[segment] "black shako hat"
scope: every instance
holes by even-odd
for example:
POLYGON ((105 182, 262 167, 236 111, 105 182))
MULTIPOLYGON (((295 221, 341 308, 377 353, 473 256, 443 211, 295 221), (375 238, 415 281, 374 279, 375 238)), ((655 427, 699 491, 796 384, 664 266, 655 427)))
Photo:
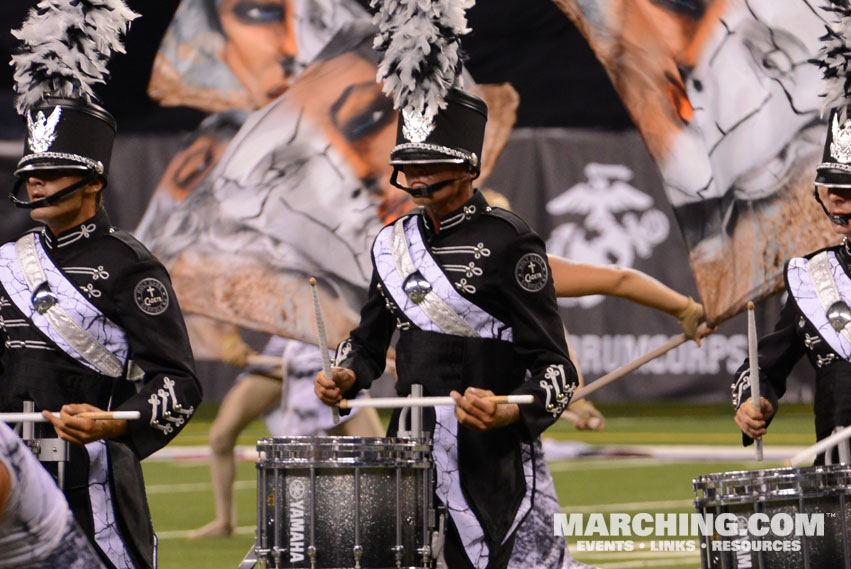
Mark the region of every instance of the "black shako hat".
POLYGON ((396 141, 396 145, 391 152, 390 164, 395 167, 413 164, 447 163, 466 164, 476 172, 480 171, 482 150, 488 111, 487 106, 483 100, 476 96, 456 88, 451 88, 445 97, 446 106, 438 112, 431 124, 427 124, 419 115, 402 110, 399 114, 396 141))
MULTIPOLYGON (((16 109, 26 120, 27 132, 23 154, 14 172, 22 181, 29 173, 41 170, 74 169, 87 172, 86 180, 98 176, 106 182, 117 122, 101 105, 94 90, 97 85, 105 83, 109 75, 107 64, 114 53, 125 53, 122 38, 137 15, 121 0, 77 0, 69 1, 41 0, 29 13, 20 28, 11 32, 20 42, 12 56, 16 109)), ((20 183, 10 197, 17 207, 41 207, 40 203, 80 188, 79 183, 42 200, 23 202, 15 197, 20 183)))
POLYGON ((102 107, 90 101, 52 97, 46 97, 41 103, 28 110, 26 115, 27 133, 23 154, 14 173, 17 177, 26 177, 28 173, 41 170, 74 169, 96 173, 106 181, 117 127, 114 117, 102 107))
POLYGON ((816 169, 815 186, 842 188, 851 188, 851 118, 848 106, 831 109, 828 121, 828 127, 822 161, 816 169))

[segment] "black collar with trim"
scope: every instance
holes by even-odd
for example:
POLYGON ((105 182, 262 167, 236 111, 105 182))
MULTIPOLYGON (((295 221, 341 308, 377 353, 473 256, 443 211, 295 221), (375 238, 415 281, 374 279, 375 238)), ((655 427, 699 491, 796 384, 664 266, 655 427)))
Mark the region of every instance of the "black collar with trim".
POLYGON ((52 233, 47 227, 42 228, 41 233, 44 245, 49 250, 72 248, 76 246, 83 245, 88 242, 93 238, 109 233, 113 230, 106 212, 102 207, 95 215, 82 223, 55 236, 52 233))
MULTIPOLYGON (((482 193, 475 189, 472 197, 461 206, 440 219, 440 235, 456 230, 467 222, 477 219, 481 214, 490 209, 486 199, 482 193)), ((434 229, 431 221, 426 213, 425 209, 422 209, 421 214, 424 226, 429 233, 434 233, 434 229)))

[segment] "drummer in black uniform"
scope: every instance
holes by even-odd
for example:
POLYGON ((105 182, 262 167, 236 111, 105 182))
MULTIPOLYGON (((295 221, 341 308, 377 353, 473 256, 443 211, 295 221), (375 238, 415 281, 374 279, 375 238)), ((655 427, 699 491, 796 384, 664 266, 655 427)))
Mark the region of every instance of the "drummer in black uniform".
MULTIPOLYGON (((851 276, 851 163, 851 99, 846 92, 845 72, 837 74, 837 69, 844 69, 851 52, 847 47, 838 48, 836 33, 826 36, 829 42, 821 66, 825 71, 826 108, 830 109, 826 141, 822 161, 816 170, 814 197, 827 216, 834 232, 843 238, 840 244, 815 251, 802 258, 792 258, 786 264, 784 274, 788 298, 773 332, 760 340, 758 346, 760 385, 760 411, 754 408, 751 396, 751 382, 748 359, 738 370, 732 388, 736 424, 741 428, 745 445, 764 435, 778 408, 778 401, 786 391, 786 380, 794 365, 805 355, 815 372, 815 392, 814 405, 816 434, 818 441, 828 437, 839 427, 851 425, 851 326, 851 276)), ((851 15, 851 10, 835 6, 831 9, 851 15)), ((825 463, 824 453, 816 458, 816 465, 825 463)), ((828 461, 837 462, 838 452, 828 461)))
MULTIPOLYGON (((20 179, 11 197, 17 207, 26 208, 42 227, 0 247, 0 340, 3 346, 0 380, 0 411, 20 412, 29 400, 51 420, 36 437, 58 437, 70 441, 69 462, 64 464, 64 491, 74 515, 108 567, 117 569, 150 568, 156 566, 156 546, 139 461, 170 442, 188 421, 202 398, 185 325, 165 267, 131 235, 112 226, 101 204, 107 182, 116 120, 90 97, 52 96, 49 90, 35 101, 29 100, 35 86, 19 87, 19 109, 27 119, 28 133, 24 153, 14 173, 20 179), (142 419, 98 421, 74 416, 81 412, 96 410, 139 411, 142 419), (45 412, 62 410, 59 419, 45 412)), ((60 469, 55 462, 47 464, 55 474, 60 469)), ((38 37, 45 42, 54 29, 38 37)), ((121 10, 111 7, 110 17, 121 10)))
MULTIPOLYGON (((421 208, 382 229, 372 246, 373 272, 368 301, 362 309, 360 325, 338 346, 332 379, 321 373, 316 378, 316 394, 330 406, 367 388, 384 370, 386 353, 395 332, 399 334, 396 346, 397 394, 408 395, 413 384, 422 384, 426 396, 453 395, 458 407, 427 409, 424 429, 433 433, 437 499, 448 509, 445 556, 449 567, 508 567, 519 526, 533 508, 550 506, 557 512, 557 503, 540 447, 539 435, 560 417, 576 387, 578 377, 568 355, 543 242, 518 215, 490 205, 472 184, 479 171, 487 108, 481 99, 454 88, 446 97, 447 107, 437 115, 433 130, 425 136, 419 124, 400 113, 396 147, 392 150, 393 184, 409 192, 421 208), (533 405, 496 405, 482 397, 495 394, 533 394, 533 405), (401 170, 406 186, 396 179, 401 170)), ((543 566, 527 558, 524 566, 571 567, 563 538, 554 535, 541 534, 538 554, 549 560, 543 566)), ((389 433, 395 435, 399 414, 395 414, 389 433)))

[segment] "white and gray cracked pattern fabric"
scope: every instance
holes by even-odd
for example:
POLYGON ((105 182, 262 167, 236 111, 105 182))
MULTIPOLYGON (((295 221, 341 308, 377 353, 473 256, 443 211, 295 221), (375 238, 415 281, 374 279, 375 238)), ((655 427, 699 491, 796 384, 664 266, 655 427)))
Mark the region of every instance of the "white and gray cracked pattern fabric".
MULTIPOLYGON (((403 217, 405 234, 408 244, 409 253, 415 267, 431 285, 432 291, 460 316, 482 337, 513 341, 513 333, 512 329, 459 294, 438 263, 427 249, 417 223, 417 216, 403 217)), ((402 287, 405 277, 399 273, 394 262, 392 242, 393 234, 393 226, 386 226, 379 234, 373 246, 373 253, 376 269, 389 293, 399 307, 417 327, 425 331, 444 332, 419 306, 408 298, 402 287)))
MULTIPOLYGON (((455 525, 467 556, 476 569, 484 569, 488 564, 490 554, 481 525, 467 502, 462 489, 459 473, 458 452, 458 422, 455 416, 454 407, 435 407, 436 418, 433 445, 433 453, 436 475, 436 496, 446 507, 455 525)), ((526 479, 527 489, 506 539, 510 538, 512 532, 520 526, 531 510, 535 488, 535 476, 531 446, 523 444, 521 448, 524 472, 526 479)), ((536 567, 534 564, 525 567, 536 567)))
POLYGON ((573 562, 567 549, 564 537, 553 535, 553 525, 554 515, 561 512, 553 480, 546 463, 541 441, 537 440, 531 447, 524 446, 524 452, 534 452, 535 478, 535 487, 534 508, 523 520, 518 529, 508 569, 526 569, 530 567, 541 568, 566 569, 574 567, 573 562))
POLYGON ((106 441, 100 440, 85 445, 89 460, 89 495, 92 507, 95 543, 117 569, 134 569, 134 565, 118 530, 113 497, 109 481, 108 454, 106 441))
POLYGON ((58 546, 62 539, 67 521, 71 514, 64 497, 51 476, 41 465, 17 435, 4 423, 0 422, 0 461, 7 469, 10 479, 10 494, 0 520, 0 568, 29 567, 31 562, 44 557, 58 546))
MULTIPOLYGON (((125 332, 92 305, 76 287, 63 276, 46 254, 39 240, 36 238, 36 250, 50 288, 57 298, 59 303, 72 318, 101 344, 122 361, 126 361, 129 351, 129 345, 125 332)), ((31 294, 17 258, 14 243, 8 243, 0 247, 0 280, 15 305, 39 330, 50 338, 63 351, 87 367, 101 374, 99 369, 87 361, 82 355, 69 345, 51 325, 45 316, 35 311, 31 301, 31 294)))
MULTIPOLYGON (((828 320, 825 309, 819 299, 809 271, 807 258, 794 258, 789 261, 787 269, 787 278, 789 289, 801 311, 817 330, 821 336, 837 354, 846 360, 851 360, 851 342, 835 330, 828 320)), ((832 250, 827 252, 830 270, 841 298, 847 303, 851 304, 851 282, 832 250)))

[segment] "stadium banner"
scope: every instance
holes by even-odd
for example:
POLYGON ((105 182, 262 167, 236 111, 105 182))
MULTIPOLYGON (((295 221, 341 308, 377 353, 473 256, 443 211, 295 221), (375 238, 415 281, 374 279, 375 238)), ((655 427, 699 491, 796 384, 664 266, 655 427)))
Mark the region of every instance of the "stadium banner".
MULTIPOLYGON (((544 238, 551 253, 586 262, 615 263, 643 271, 680 292, 697 297, 697 290, 688 261, 688 253, 656 168, 637 131, 610 132, 570 129, 537 128, 514 130, 490 176, 478 186, 505 194, 513 207, 544 238)), ((742 314, 726 322, 699 347, 690 341, 594 395, 595 400, 624 400, 670 398, 711 401, 728 400, 733 371, 743 362, 746 350, 746 323, 742 314)), ((618 298, 561 299, 561 310, 578 362, 588 380, 593 380, 658 345, 680 332, 674 317, 618 298)), ((143 212, 139 205, 149 199, 168 163, 169 153, 180 147, 181 136, 117 136, 114 168, 105 205, 114 224, 132 231, 143 212), (139 161, 137 156, 160 157, 155 161, 139 161)), ((194 281, 197 291, 196 300, 200 310, 219 300, 218 291, 231 291, 250 302, 255 285, 237 282, 247 274, 226 267, 234 276, 229 290, 216 284, 214 271, 200 262, 186 267, 202 267, 194 281)), ((30 223, 26 212, 9 207, 0 209, 0 231, 6 241, 30 223)), ((772 296, 757 307, 758 331, 768 331, 780 313, 781 295, 772 296)), ((811 401, 811 387, 792 376, 786 399, 811 401)), ((267 240, 270 247, 284 240, 286 230, 247 238, 248 250, 267 240)), ((304 334, 314 333, 309 293, 306 289, 300 297, 307 308, 304 334)), ((223 228, 210 225, 201 236, 210 238, 223 228)), ((215 194, 208 194, 205 208, 213 207, 215 194)), ((194 216, 185 217, 190 227, 199 228, 194 216)), ((270 313, 281 304, 277 300, 266 308, 270 313)), ((220 261, 209 266, 222 270, 220 261)), ((10 153, 9 164, 18 159, 10 153)))

